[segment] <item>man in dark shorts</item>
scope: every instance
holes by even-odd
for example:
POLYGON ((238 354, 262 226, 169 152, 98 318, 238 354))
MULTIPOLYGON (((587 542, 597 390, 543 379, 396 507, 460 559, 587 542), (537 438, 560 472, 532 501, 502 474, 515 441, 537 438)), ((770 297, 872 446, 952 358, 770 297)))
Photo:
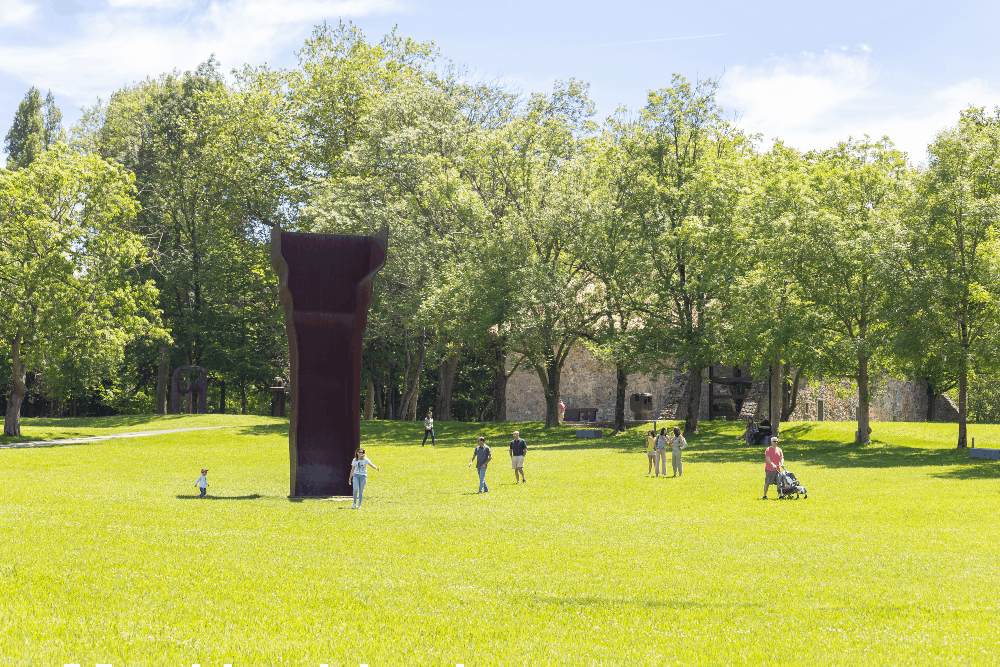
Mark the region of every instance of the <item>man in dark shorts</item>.
POLYGON ((477 446, 469 463, 470 467, 475 460, 480 480, 479 493, 490 492, 486 484, 485 477, 488 464, 492 459, 492 454, 490 449, 485 443, 484 437, 479 437, 477 446))
POLYGON ((782 448, 778 447, 778 437, 774 436, 770 438, 771 445, 765 452, 765 478, 764 495, 762 499, 766 500, 769 487, 771 484, 778 485, 778 478, 779 472, 784 464, 782 448))
POLYGON ((520 481, 526 483, 523 470, 525 457, 527 448, 526 441, 521 438, 519 432, 515 431, 513 434, 513 439, 510 444, 510 453, 512 466, 515 476, 515 485, 520 481))

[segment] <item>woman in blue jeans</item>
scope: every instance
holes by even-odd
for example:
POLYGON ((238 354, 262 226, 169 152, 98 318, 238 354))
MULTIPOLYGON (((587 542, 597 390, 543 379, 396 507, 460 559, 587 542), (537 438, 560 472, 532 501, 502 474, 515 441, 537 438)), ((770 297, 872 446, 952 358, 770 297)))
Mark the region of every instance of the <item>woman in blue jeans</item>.
POLYGON ((359 448, 351 465, 351 473, 348 483, 353 486, 353 498, 352 509, 359 509, 363 498, 363 492, 367 479, 367 468, 370 467, 379 470, 379 468, 366 457, 364 448, 359 448))

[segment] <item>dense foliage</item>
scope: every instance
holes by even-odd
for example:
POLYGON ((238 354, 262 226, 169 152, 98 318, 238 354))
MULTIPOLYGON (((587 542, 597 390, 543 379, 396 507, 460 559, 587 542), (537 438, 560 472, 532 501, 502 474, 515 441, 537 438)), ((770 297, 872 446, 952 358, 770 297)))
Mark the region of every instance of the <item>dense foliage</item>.
MULTIPOLYGON (((505 420, 507 380, 517 367, 537 374, 548 406, 547 424, 556 423, 562 368, 571 349, 582 344, 619 372, 617 424, 624 429, 626 376, 637 371, 702 375, 707 366, 723 358, 774 369, 772 423, 788 417, 799 377, 851 377, 860 391, 859 434, 867 433, 869 395, 881 377, 893 374, 925 379, 937 395, 957 386, 964 425, 970 376, 980 388, 996 369, 998 179, 1000 117, 971 107, 929 147, 930 163, 918 168, 886 138, 847 138, 828 150, 803 153, 778 141, 769 148, 728 122, 715 100, 717 82, 674 77, 667 87, 651 91, 643 109, 621 110, 597 124, 585 82, 557 81, 550 93, 526 95, 467 77, 433 46, 389 34, 375 45, 352 25, 318 26, 302 49, 295 69, 243 68, 226 80, 213 58, 192 72, 173 72, 123 88, 89 110, 64 145, 53 100, 30 90, 7 138, 10 171, 4 173, 6 212, 32 197, 21 174, 36 159, 86 183, 76 163, 128 176, 117 224, 144 247, 130 274, 134 289, 150 290, 147 333, 117 336, 116 353, 40 354, 12 363, 14 320, 5 316, 0 354, 45 412, 165 410, 168 371, 182 364, 208 368, 211 410, 265 410, 271 379, 287 375, 287 349, 267 242, 271 226, 314 232, 364 234, 390 228, 390 262, 377 278, 364 355, 365 406, 369 417, 412 420, 433 408, 438 420, 505 420)), ((7 245, 4 270, 16 274, 23 250, 7 245)), ((20 224, 8 211, 1 224, 20 224)), ((697 429, 695 410, 685 428, 697 429)), ((699 404, 699 382, 690 403, 699 404)))

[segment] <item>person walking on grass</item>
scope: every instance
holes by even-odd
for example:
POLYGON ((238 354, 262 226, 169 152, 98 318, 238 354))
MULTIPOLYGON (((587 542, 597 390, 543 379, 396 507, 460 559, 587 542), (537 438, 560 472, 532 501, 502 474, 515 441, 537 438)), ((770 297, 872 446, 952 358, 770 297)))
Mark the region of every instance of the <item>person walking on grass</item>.
POLYGON ((513 434, 513 439, 510 444, 510 449, 511 463, 515 476, 515 484, 517 484, 520 476, 520 481, 526 483, 523 467, 527 449, 526 441, 521 438, 519 432, 515 431, 513 434))
POLYGON ((765 480, 763 500, 766 500, 770 484, 778 485, 778 480, 779 472, 784 465, 783 451, 778 445, 778 437, 774 436, 770 438, 770 445, 765 451, 765 480))
POLYGON ((426 445, 426 440, 429 434, 432 441, 432 446, 435 446, 435 440, 432 411, 428 409, 427 415, 424 421, 425 430, 425 434, 423 439, 422 446, 426 445))
POLYGON ((683 468, 682 463, 682 450, 687 444, 686 439, 682 436, 680 428, 675 426, 673 430, 673 436, 671 440, 673 477, 681 476, 683 468))
POLYGON ((202 469, 200 475, 195 483, 195 487, 200 489, 200 493, 199 498, 202 498, 206 496, 207 488, 209 485, 207 479, 208 469, 202 469))
POLYGON ((564 417, 566 408, 564 403, 562 399, 560 399, 558 405, 558 420, 560 425, 562 425, 564 421, 564 417))
POLYGON ((488 464, 492 459, 491 449, 486 445, 484 437, 479 436, 477 446, 468 465, 470 468, 475 461, 479 476, 480 483, 478 493, 489 492, 485 479, 488 464))
POLYGON ((660 431, 656 438, 654 449, 655 457, 655 461, 654 465, 656 472, 656 477, 660 476, 661 467, 664 476, 666 476, 666 451, 668 438, 667 437, 667 430, 664 426, 660 431))
POLYGON ((654 463, 656 457, 655 448, 656 439, 654 430, 649 430, 646 437, 647 454, 648 462, 648 469, 647 476, 652 474, 654 463))
POLYGON ((353 501, 351 509, 359 509, 362 502, 364 489, 367 479, 367 468, 370 467, 378 471, 380 469, 368 459, 363 448, 356 449, 355 459, 351 463, 351 472, 348 483, 353 486, 353 501))

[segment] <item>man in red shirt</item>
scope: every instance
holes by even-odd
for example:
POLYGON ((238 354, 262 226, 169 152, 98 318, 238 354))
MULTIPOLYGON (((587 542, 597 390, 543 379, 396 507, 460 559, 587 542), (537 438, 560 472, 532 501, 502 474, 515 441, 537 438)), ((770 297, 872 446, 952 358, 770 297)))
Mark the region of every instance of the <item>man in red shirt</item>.
POLYGON ((778 485, 778 475, 780 470, 784 464, 782 448, 778 447, 778 437, 774 436, 770 438, 771 444, 765 452, 765 482, 763 499, 767 500, 767 494, 770 484, 778 485))

